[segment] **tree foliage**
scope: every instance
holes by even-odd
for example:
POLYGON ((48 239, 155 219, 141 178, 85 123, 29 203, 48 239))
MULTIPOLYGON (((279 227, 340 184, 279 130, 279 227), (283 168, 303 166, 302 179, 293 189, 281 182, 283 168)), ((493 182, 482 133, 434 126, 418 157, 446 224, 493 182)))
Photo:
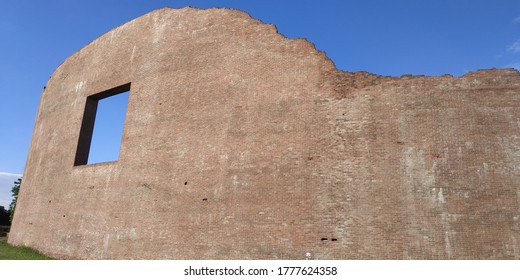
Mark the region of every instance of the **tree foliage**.
POLYGON ((13 199, 9 207, 10 219, 11 223, 14 216, 14 214, 17 202, 19 192, 22 180, 22 178, 18 178, 14 183, 14 185, 11 190, 13 199))
POLYGON ((0 204, 0 226, 9 226, 10 224, 10 215, 9 211, 2 206, 0 204))

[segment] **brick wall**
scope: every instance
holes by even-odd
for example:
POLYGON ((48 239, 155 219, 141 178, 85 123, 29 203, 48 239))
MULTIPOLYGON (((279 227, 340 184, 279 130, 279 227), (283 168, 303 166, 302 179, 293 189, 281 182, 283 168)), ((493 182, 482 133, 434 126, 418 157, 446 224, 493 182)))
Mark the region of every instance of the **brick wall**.
POLYGON ((277 33, 274 27, 260 22, 239 11, 223 9, 200 10, 187 8, 156 10, 108 32, 67 59, 55 70, 42 95, 15 218, 8 242, 28 246, 55 257, 98 259, 352 259, 519 259, 520 179, 520 128, 519 103, 520 75, 514 70, 483 70, 460 77, 382 77, 365 72, 351 73, 338 71, 327 57, 303 39, 289 40, 277 33), (73 166, 87 97, 130 82, 130 95, 118 162, 73 166))

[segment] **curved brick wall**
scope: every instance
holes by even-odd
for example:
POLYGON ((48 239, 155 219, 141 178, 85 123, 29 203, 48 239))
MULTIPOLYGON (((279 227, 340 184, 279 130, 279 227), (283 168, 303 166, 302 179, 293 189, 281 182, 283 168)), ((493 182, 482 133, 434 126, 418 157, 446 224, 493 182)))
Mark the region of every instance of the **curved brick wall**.
POLYGON ((9 242, 34 248, 54 257, 100 259, 319 259, 370 258, 413 259, 520 258, 520 74, 513 70, 482 70, 462 77, 382 77, 366 73, 339 72, 328 58, 303 39, 289 40, 278 34, 274 27, 260 22, 239 11, 224 9, 201 10, 189 8, 177 10, 166 8, 152 12, 108 32, 67 59, 52 75, 42 95, 20 196, 9 242), (130 83, 130 94, 119 161, 89 165, 74 165, 86 105, 97 94, 130 83))

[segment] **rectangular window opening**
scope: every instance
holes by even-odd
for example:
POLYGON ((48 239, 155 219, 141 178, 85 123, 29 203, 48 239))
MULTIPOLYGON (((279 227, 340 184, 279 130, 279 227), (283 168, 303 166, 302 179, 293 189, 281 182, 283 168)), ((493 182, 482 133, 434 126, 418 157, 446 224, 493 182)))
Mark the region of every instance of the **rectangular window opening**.
POLYGON ((117 161, 119 157, 126 112, 130 90, 130 83, 128 83, 87 97, 76 153, 74 165, 76 166, 106 162, 117 161))

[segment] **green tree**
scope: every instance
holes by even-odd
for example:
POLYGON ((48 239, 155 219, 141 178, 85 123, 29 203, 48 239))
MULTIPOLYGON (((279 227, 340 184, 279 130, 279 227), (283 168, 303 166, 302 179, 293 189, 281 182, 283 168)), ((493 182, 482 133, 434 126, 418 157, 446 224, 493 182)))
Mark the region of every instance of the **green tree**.
POLYGON ((21 183, 22 182, 22 178, 18 178, 17 181, 14 182, 14 185, 11 190, 13 199, 9 207, 10 216, 10 220, 12 223, 12 219, 13 219, 16 206, 19 192, 21 183))
POLYGON ((2 206, 0 204, 0 226, 9 226, 10 224, 10 215, 9 211, 2 206))

